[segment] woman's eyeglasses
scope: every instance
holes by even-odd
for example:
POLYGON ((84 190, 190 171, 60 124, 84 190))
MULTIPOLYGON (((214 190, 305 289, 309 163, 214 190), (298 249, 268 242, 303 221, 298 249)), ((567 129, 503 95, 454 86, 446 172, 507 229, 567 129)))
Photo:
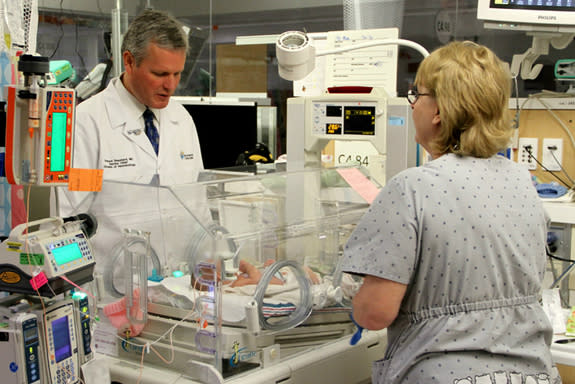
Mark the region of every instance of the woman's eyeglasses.
POLYGON ((418 88, 414 88, 409 90, 407 96, 406 95, 408 102, 412 105, 414 105, 420 96, 433 96, 433 94, 431 93, 419 93, 417 89, 418 88))

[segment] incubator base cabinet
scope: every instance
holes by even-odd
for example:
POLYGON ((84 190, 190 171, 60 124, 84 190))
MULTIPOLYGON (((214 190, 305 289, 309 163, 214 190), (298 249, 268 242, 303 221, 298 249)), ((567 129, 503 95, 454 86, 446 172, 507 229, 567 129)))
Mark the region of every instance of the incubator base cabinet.
MULTIPOLYGON (((359 343, 351 347, 347 336, 283 359, 278 363, 255 371, 237 375, 224 382, 227 384, 267 384, 276 383, 289 384, 312 383, 348 384, 355 383, 371 383, 371 371, 372 361, 379 359, 384 355, 387 339, 385 331, 365 332, 359 343)), ((136 362, 131 362, 106 356, 106 361, 109 367, 111 380, 124 384, 136 382, 140 376, 140 384, 196 384, 201 382, 187 378, 185 374, 166 368, 152 367, 148 366, 142 367, 136 362)), ((269 353, 274 353, 272 348, 269 353)))
POLYGON ((255 176, 210 171, 199 175, 201 181, 186 184, 166 185, 152 176, 147 184, 108 181, 90 201, 89 211, 99 222, 98 233, 91 238, 96 260, 96 281, 99 288, 101 323, 96 327, 94 342, 97 355, 105 354, 110 364, 111 380, 128 383, 141 376, 143 382, 196 382, 200 383, 269 382, 308 382, 318 379, 332 383, 368 382, 371 374, 371 361, 383 358, 386 341, 385 333, 367 332, 359 344, 351 347, 350 340, 356 329, 350 318, 352 297, 361 284, 361 278, 340 272, 340 261, 345 243, 381 186, 359 166, 333 169, 311 169, 289 172, 272 172, 255 176), (161 379, 151 379, 156 371, 161 379))

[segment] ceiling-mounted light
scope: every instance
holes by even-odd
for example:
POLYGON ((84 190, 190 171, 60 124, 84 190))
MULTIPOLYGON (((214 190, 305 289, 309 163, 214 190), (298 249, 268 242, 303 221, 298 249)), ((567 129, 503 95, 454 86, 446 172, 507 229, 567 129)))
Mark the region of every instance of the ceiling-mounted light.
POLYGON ((276 55, 278 62, 279 75, 286 80, 298 80, 302 79, 310 73, 315 67, 315 57, 344 52, 381 45, 400 45, 410 47, 418 51, 426 58, 430 53, 420 44, 408 40, 400 39, 386 39, 357 44, 323 51, 316 52, 307 34, 300 31, 288 31, 281 34, 276 41, 276 55))

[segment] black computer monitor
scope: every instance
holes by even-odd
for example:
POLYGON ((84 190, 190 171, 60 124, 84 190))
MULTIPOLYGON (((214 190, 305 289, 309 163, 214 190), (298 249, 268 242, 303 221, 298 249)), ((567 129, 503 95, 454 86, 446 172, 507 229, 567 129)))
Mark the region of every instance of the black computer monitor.
POLYGON ((198 133, 204 166, 207 169, 217 169, 235 167, 237 158, 240 154, 255 147, 257 140, 258 114, 256 102, 242 102, 225 104, 219 103, 215 104, 211 103, 183 100, 178 98, 179 102, 183 105, 193 118, 198 133))

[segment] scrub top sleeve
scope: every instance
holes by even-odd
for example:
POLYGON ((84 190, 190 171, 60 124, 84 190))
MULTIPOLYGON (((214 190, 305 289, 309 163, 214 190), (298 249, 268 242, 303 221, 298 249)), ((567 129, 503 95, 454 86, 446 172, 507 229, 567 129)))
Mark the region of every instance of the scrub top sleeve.
POLYGON ((371 275, 405 284, 409 283, 414 272, 418 250, 417 222, 413 200, 413 194, 400 179, 394 178, 388 182, 380 192, 351 235, 345 247, 342 263, 342 270, 349 273, 371 275))

